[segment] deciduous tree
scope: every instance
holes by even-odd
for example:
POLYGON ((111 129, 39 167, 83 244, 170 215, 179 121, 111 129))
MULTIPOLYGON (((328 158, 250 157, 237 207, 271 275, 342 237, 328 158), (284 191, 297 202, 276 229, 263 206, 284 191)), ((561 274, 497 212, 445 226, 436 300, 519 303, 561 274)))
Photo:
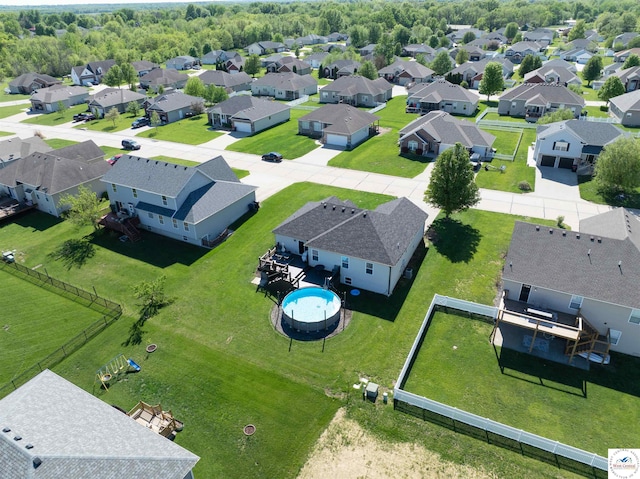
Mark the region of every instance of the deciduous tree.
POLYGON ((245 63, 244 70, 248 75, 255 76, 260 70, 260 59, 258 55, 252 54, 247 59, 245 63))
POLYGON ((135 101, 132 101, 127 104, 126 112, 133 116, 137 116, 140 109, 140 107, 139 103, 135 101))
POLYGON ((468 61, 469 57, 468 51, 463 48, 459 48, 457 53, 455 59, 456 64, 461 65, 466 62, 468 61))
POLYGON ((623 137, 606 146, 597 159, 594 172, 596 181, 601 190, 616 192, 624 192, 631 191, 640 186, 640 144, 636 139, 629 137, 623 137))
POLYGON ((625 88, 621 81, 619 77, 615 76, 610 76, 604 83, 598 92, 598 97, 599 99, 608 103, 610 99, 625 93, 625 88))
POLYGON ((548 113, 547 113, 538 119, 537 123, 543 125, 541 124, 546 124, 566 120, 573 119, 574 115, 572 111, 568 109, 564 108, 548 113))
POLYGON ((228 95, 224 87, 220 87, 212 84, 206 86, 204 94, 204 99, 210 104, 215 104, 223 101, 228 99, 228 95))
POLYGON ((363 62, 359 71, 360 75, 371 80, 375 80, 378 76, 377 71, 374 65, 371 61, 367 60, 368 61, 363 62))
POLYGON ((530 55, 526 55, 522 61, 518 70, 519 75, 522 79, 528 73, 541 67, 542 65, 542 61, 540 57, 536 55, 528 54, 530 55))
POLYGON ((96 194, 90 189, 82 185, 78 187, 78 191, 76 195, 68 194, 64 194, 60 197, 59 206, 61 208, 69 207, 66 213, 68 219, 79 226, 92 225, 96 231, 98 228, 98 221, 101 216, 101 210, 100 201, 96 194))
POLYGON ((640 66, 640 57, 636 54, 630 54, 627 58, 622 67, 623 70, 629 68, 636 66, 640 66))
POLYGON ((108 110, 106 114, 104 116, 105 119, 113 122, 113 125, 115 129, 116 123, 120 115, 119 111, 116 107, 112 107, 112 108, 108 110))
POLYGON ((503 90, 504 86, 503 69, 501 64, 497 62, 489 62, 486 66, 479 87, 479 93, 487 95, 487 102, 490 96, 503 90))
POLYGON ((196 76, 191 76, 187 81, 184 88, 184 93, 188 95, 199 97, 203 97, 205 89, 205 87, 201 79, 196 76))
POLYGON ((583 79, 587 81, 587 85, 590 86, 591 82, 598 79, 601 75, 601 71, 603 67, 602 57, 595 55, 589 59, 582 72, 583 79))
POLYGON ((437 54, 434 60, 431 65, 431 69, 434 70, 436 75, 444 75, 452 69, 452 64, 451 59, 448 52, 442 51, 437 54))
POLYGON ((511 42, 519 31, 519 26, 516 22, 511 22, 506 25, 504 33, 505 37, 509 40, 507 41, 511 42))

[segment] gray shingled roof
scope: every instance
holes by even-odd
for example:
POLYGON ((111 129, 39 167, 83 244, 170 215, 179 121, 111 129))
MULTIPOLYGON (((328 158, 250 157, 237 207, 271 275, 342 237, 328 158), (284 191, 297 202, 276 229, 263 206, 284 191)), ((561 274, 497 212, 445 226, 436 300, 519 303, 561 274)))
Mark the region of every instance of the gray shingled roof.
POLYGON ((578 120, 567 120, 538 126, 537 131, 537 139, 543 139, 549 135, 564 130, 569 130, 579 137, 583 143, 587 145, 604 146, 614 141, 625 134, 624 132, 612 124, 608 123, 601 123, 578 120))
MULTIPOLYGON (((579 233, 554 228, 540 227, 538 231, 535 224, 516 222, 505 264, 503 275, 505 279, 606 302, 640 309, 640 295, 637 288, 640 283, 640 250, 630 237, 637 238, 640 222, 631 215, 628 228, 631 232, 626 239, 617 239, 583 232, 579 233)), ((598 215, 584 224, 585 231, 618 233, 619 229, 611 226, 612 218, 608 216, 602 218, 598 215), (603 223, 596 227, 599 222, 603 223)), ((583 224, 582 220, 579 226, 582 230, 583 224)))
POLYGON ((328 104, 309 113, 298 119, 298 121, 313 121, 320 122, 327 125, 323 131, 330 133, 345 134, 352 134, 373 123, 381 117, 377 116, 346 104, 328 104))
POLYGON ((393 86, 383 78, 379 78, 373 80, 357 75, 343 76, 328 84, 321 89, 324 91, 329 91, 344 95, 352 96, 360 94, 368 94, 374 97, 388 92, 392 90, 393 86))
POLYGON ((542 47, 540 44, 534 41, 521 41, 514 44, 507 49, 507 51, 512 51, 515 53, 519 53, 523 52, 527 50, 531 50, 537 53, 542 47))
POLYGON ((399 59, 389 65, 378 70, 378 74, 392 74, 396 75, 401 73, 406 72, 415 78, 427 78, 435 73, 434 71, 416 61, 408 61, 399 59))
POLYGON ((148 73, 142 76, 140 79, 141 82, 158 82, 161 80, 165 80, 168 82, 177 82, 185 80, 185 81, 189 78, 187 74, 184 74, 172 69, 166 69, 158 68, 152 70, 148 73))
POLYGON ((568 69, 560 66, 547 65, 543 65, 543 66, 526 74, 523 81, 528 82, 532 78, 538 76, 544 79, 547 75, 551 74, 555 74, 559 79, 561 83, 568 83, 577 80, 581 82, 577 75, 568 69))
POLYGON ((464 101, 472 103, 478 103, 479 97, 459 85, 453 84, 443 79, 440 79, 436 81, 428 84, 417 84, 408 91, 408 97, 430 103, 439 103, 442 101, 464 101))
POLYGON ((12 159, 16 159, 25 157, 34 152, 39 152, 44 153, 49 152, 53 149, 48 145, 38 136, 35 136, 24 139, 17 137, 8 139, 0 142, 0 162, 12 159))
POLYGON ((400 140, 409 135, 414 134, 420 136, 423 131, 440 143, 452 145, 459 142, 469 149, 475 146, 490 147, 494 142, 496 137, 480 129, 473 123, 463 120, 458 120, 447 112, 439 111, 433 111, 425 115, 416 119, 400 130, 400 140))
POLYGON ((195 224, 219 212, 255 191, 256 187, 238 182, 215 181, 191 192, 173 217, 177 220, 195 224))
POLYGON ((253 121, 290 109, 290 107, 280 102, 270 101, 248 95, 237 95, 217 104, 213 107, 209 109, 209 113, 217 113, 237 117, 238 119, 243 118, 249 119, 253 121))
POLYGON ((11 86, 16 86, 27 87, 31 85, 33 81, 37 79, 50 84, 59 84, 63 82, 53 77, 46 74, 36 73, 25 73, 20 75, 13 80, 8 84, 11 86))
POLYGON ((635 111, 640 111, 640 90, 636 90, 631 92, 630 92, 610 99, 610 103, 618 109, 623 113, 635 111))
POLYGON ((206 70, 198 77, 202 81, 204 85, 208 85, 212 84, 218 86, 228 88, 232 88, 238 85, 246 84, 250 85, 252 81, 251 77, 244 72, 239 72, 234 74, 230 74, 221 70, 206 70))
POLYGON ((509 60, 505 58, 484 58, 478 61, 474 62, 468 61, 460 65, 451 71, 452 74, 462 74, 470 69, 478 73, 484 72, 487 64, 491 62, 495 62, 500 64, 504 66, 509 70, 513 71, 513 63, 509 60))
POLYGON ((176 90, 168 93, 165 93, 154 98, 148 100, 149 104, 147 109, 150 110, 169 112, 185 108, 190 108, 193 103, 200 103, 204 104, 204 98, 192 96, 186 94, 181 91, 176 90))
POLYGON ((140 102, 142 100, 146 98, 146 95, 126 89, 118 88, 108 88, 90 97, 89 105, 96 105, 103 108, 115 107, 116 105, 127 104, 132 101, 140 102))
POLYGON ((554 103, 575 104, 585 106, 585 100, 581 97, 566 87, 562 85, 543 83, 524 83, 508 90, 502 93, 500 97, 500 101, 504 101, 523 100, 527 101, 537 96, 541 98, 544 103, 554 103))
POLYGON ((29 99, 33 101, 40 101, 44 103, 57 103, 57 102, 84 95, 88 97, 88 91, 86 88, 79 86, 53 85, 53 86, 37 90, 29 99))
POLYGON ((77 479, 150 478, 183 479, 199 460, 197 456, 175 443, 153 432, 111 406, 50 371, 46 370, 0 401, 0 428, 10 428, 9 432, 0 432, 0 461, 3 479, 77 479), (41 462, 38 468, 34 468, 34 461, 37 457, 41 462), (13 439, 17 436, 22 437, 19 441, 13 439))
POLYGON ((638 79, 640 76, 640 66, 633 67, 627 68, 623 70, 618 70, 613 73, 612 76, 616 76, 620 78, 621 82, 624 84, 631 79, 638 79))
POLYGON ((284 73, 269 73, 253 82, 253 85, 259 86, 267 86, 272 87, 286 91, 297 91, 313 85, 317 85, 317 81, 310 75, 300 75, 290 72, 286 72, 284 73))
POLYGON ((309 248, 319 249, 391 266, 395 265, 406 251, 417 232, 423 230, 427 214, 406 198, 400 198, 381 205, 375 211, 368 211, 356 207, 350 202, 343 202, 332 196, 321 202, 310 202, 272 231, 276 234, 291 237, 304 241, 309 248))

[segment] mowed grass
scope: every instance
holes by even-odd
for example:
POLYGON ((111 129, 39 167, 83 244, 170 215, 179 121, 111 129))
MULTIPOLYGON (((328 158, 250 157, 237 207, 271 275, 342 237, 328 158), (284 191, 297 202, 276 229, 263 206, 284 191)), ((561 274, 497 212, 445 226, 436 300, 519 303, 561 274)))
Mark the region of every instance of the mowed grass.
POLYGON ((319 147, 314 140, 306 136, 298 134, 298 119, 310 112, 308 110, 304 110, 292 108, 290 111, 290 120, 286 122, 253 135, 242 139, 226 147, 227 150, 261 155, 270 151, 276 151, 282 154, 285 159, 293 159, 298 158, 319 147))
POLYGON ((198 145, 214 139, 222 135, 222 132, 214 131, 209 129, 207 116, 203 114, 199 116, 181 120, 156 127, 152 127, 148 130, 137 133, 136 136, 160 140, 170 141, 193 145, 198 145))
POLYGON ((506 168, 504 172, 493 169, 486 170, 482 167, 476 176, 476 182, 479 187, 515 193, 524 193, 517 185, 522 181, 527 181, 530 185, 533 191, 535 188, 535 168, 527 166, 527 156, 529 147, 536 137, 536 131, 533 129, 524 129, 522 137, 514 161, 500 160, 495 159, 489 164, 499 169, 503 164, 506 168))
POLYGON ((2 307, 2 319, 0 319, 0 387, 47 356, 52 353, 93 323, 101 318, 101 314, 71 300, 53 293, 0 268, 0 278, 4 300, 2 307))
POLYGON ((55 150, 58 149, 64 148, 68 146, 74 145, 79 143, 77 141, 57 138, 47 138, 49 139, 44 139, 44 142, 48 145, 55 150))
POLYGON ((637 188, 633 191, 625 193, 624 197, 619 197, 617 193, 606 192, 601 190, 592 176, 580 175, 578 178, 579 189, 581 198, 588 201, 599 204, 604 204, 618 207, 635 208, 640 208, 640 188, 637 188))
POLYGON ((87 109, 87 105, 83 103, 79 105, 75 105, 65 110, 48 113, 42 113, 36 114, 32 117, 21 121, 21 123, 36 124, 46 126, 56 126, 73 121, 73 116, 78 113, 85 112, 87 109))
MULTIPOLYGON (((73 128, 82 129, 86 129, 95 131, 99 131, 107 133, 121 131, 126 129, 130 129, 133 121, 141 115, 132 115, 128 113, 123 113, 118 116, 115 122, 104 118, 86 122, 80 122, 73 128)), ((145 112, 141 109, 142 114, 145 112)))
MULTIPOLYGON (((196 166, 200 164, 200 163, 194 161, 186 160, 178 158, 159 155, 149 159, 171 163, 176 164, 184 166, 196 166)), ((232 169, 239 179, 247 176, 251 173, 247 170, 232 168, 232 169)))
POLYGON ((0 119, 6 118, 17 114, 26 110, 30 107, 29 103, 24 105, 2 106, 0 106, 0 119))
POLYGON ((506 370, 502 375, 493 347, 487 340, 492 330, 492 324, 438 311, 433 319, 405 386, 406 390, 524 430, 586 450, 606 457, 609 444, 631 447, 637 443, 637 432, 624 424, 637 424, 640 419, 640 359, 622 355, 613 355, 613 366, 605 367, 593 366, 590 372, 542 360, 538 358, 497 347, 497 351, 506 370), (607 419, 603 421, 593 421, 606 411, 607 419), (585 386, 586 396, 582 393, 585 386))
MULTIPOLYGON (((31 95, 25 94, 16 94, 6 93, 4 89, 8 88, 9 83, 13 79, 8 79, 0 83, 0 103, 29 99, 31 95)), ((27 102, 26 106, 28 107, 29 105, 27 102)))
POLYGON ((521 133, 520 131, 510 131, 486 128, 481 129, 495 136, 496 138, 493 146, 498 154, 515 155, 521 133))

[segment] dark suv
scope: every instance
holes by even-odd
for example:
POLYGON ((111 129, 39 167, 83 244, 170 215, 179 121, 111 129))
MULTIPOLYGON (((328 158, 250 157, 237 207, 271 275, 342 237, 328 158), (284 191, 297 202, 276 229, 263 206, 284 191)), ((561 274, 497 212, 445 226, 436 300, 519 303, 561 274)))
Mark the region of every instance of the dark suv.
POLYGON ((150 125, 150 121, 148 118, 144 117, 139 117, 141 118, 138 118, 132 122, 132 128, 137 128, 150 125))
POLYGON ((262 156, 262 160, 272 162, 281 162, 283 158, 283 157, 280 153, 276 152, 270 152, 263 155, 262 156))
POLYGON ((123 139, 125 140, 122 140, 122 145, 123 149, 130 150, 139 150, 142 146, 134 140, 127 139, 123 139))

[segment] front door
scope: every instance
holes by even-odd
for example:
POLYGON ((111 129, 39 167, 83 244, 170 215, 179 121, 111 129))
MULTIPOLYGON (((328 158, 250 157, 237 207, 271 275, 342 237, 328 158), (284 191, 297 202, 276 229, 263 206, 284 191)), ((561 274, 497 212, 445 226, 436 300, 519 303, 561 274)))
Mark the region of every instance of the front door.
POLYGON ((520 296, 519 297, 519 301, 524 302, 528 302, 529 297, 531 289, 531 285, 523 284, 521 288, 520 296))

